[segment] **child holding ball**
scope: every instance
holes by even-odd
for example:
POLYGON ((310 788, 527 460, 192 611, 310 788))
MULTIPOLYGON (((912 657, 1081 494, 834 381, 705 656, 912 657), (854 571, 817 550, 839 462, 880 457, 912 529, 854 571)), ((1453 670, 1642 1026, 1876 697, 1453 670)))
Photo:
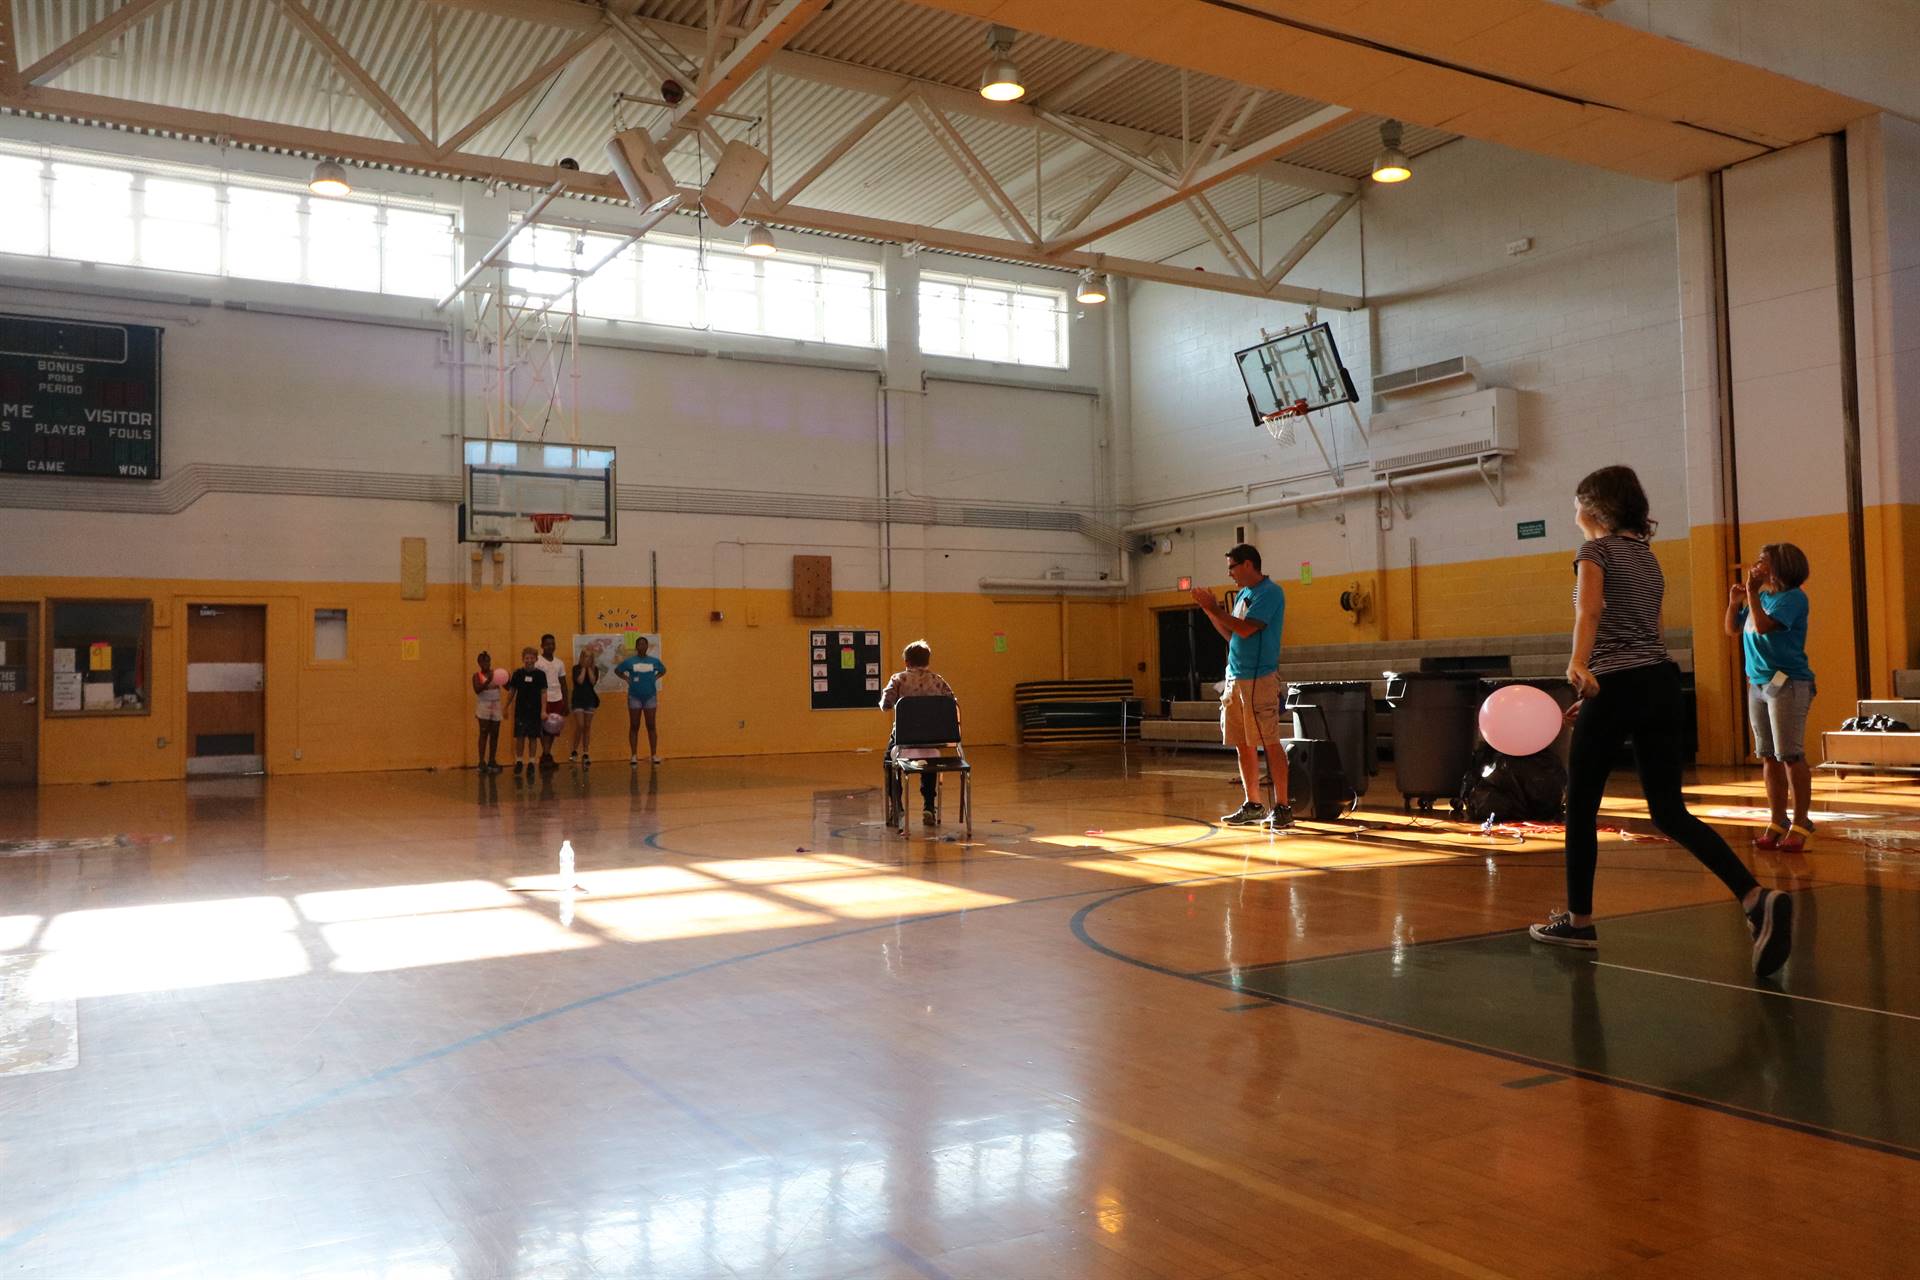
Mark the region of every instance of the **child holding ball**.
POLYGON ((1809 602, 1801 587, 1811 572, 1806 553, 1790 542, 1763 545, 1744 582, 1730 587, 1725 632, 1742 640, 1749 715, 1756 755, 1761 759, 1771 814, 1768 827, 1754 842, 1757 849, 1802 852, 1813 833, 1810 820, 1811 776, 1804 749, 1806 721, 1817 686, 1806 654, 1809 602), (1786 809, 1791 793, 1792 819, 1786 809))

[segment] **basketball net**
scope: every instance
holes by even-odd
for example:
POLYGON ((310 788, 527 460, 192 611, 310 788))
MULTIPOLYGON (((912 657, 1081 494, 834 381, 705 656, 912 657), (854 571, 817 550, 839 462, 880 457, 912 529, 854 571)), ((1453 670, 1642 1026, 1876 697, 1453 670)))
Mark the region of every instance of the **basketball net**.
POLYGON ((543 552, 553 555, 563 554, 564 549, 564 536, 565 526, 571 519, 571 515, 555 513, 537 513, 527 516, 540 540, 543 552))
POLYGON ((1292 446, 1296 440, 1295 422, 1307 414, 1308 406, 1306 399, 1300 399, 1291 404, 1279 406, 1276 410, 1262 416, 1262 423, 1270 436, 1282 446, 1292 446))

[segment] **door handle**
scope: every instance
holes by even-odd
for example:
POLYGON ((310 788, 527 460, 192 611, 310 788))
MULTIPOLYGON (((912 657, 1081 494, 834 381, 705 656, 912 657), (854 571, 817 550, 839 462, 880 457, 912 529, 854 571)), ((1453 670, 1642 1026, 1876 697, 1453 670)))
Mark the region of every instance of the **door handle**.
POLYGON ((37 701, 37 697, 31 695, 22 699, 22 705, 34 705, 37 701))

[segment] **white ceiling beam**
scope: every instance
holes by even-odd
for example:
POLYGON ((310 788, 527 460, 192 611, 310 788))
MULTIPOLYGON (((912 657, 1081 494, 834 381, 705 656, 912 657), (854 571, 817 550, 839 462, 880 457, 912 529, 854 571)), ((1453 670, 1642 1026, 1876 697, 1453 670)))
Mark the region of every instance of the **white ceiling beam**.
POLYGON ((533 23, 582 31, 597 29, 602 22, 602 12, 595 6, 571 0, 424 0, 435 8, 481 13, 533 23))
POLYGON ((663 137, 677 127, 698 123, 708 113, 720 107, 829 4, 832 0, 782 0, 716 65, 702 66, 701 90, 674 108, 663 137))
POLYGON ((877 128, 912 92, 910 84, 903 83, 899 88, 848 130, 774 201, 775 210, 784 209, 803 191, 877 128))
MULTIPOLYGON (((626 197, 614 175, 517 162, 508 159, 382 140, 52 88, 0 93, 0 110, 59 115, 113 126, 167 131, 221 145, 251 145, 475 181, 498 181, 540 191, 559 180, 568 195, 592 197, 623 205, 626 197)), ((1278 285, 1269 292, 1260 281, 1081 251, 1055 251, 1024 241, 882 220, 793 205, 775 211, 764 199, 752 201, 746 215, 796 229, 848 235, 884 242, 919 243, 930 248, 1070 271, 1092 268, 1144 280, 1351 310, 1364 304, 1358 296, 1278 285)))
POLYGON ((592 30, 583 32, 521 81, 509 89, 439 147, 444 154, 456 151, 539 85, 555 75, 575 59, 607 36, 603 28, 597 26, 592 30))
MULTIPOLYGON (((1137 279, 1255 297, 1265 297, 1340 310, 1355 310, 1365 303, 1355 295, 1281 285, 1269 292, 1262 282, 1231 275, 1116 256, 1077 251, 1049 252, 1042 246, 1025 245, 1018 241, 817 209, 791 207, 777 220, 783 225, 905 244, 1071 271, 1094 269, 1137 279)), ((758 209, 749 209, 748 216, 771 216, 758 209)))
POLYGON ((1257 91, 1250 89, 1241 89, 1227 98, 1198 144, 1190 148, 1186 162, 1178 176, 1177 185, 1185 186, 1203 161, 1219 157, 1230 147, 1233 137, 1226 132, 1229 119, 1239 110, 1249 111, 1257 91))
POLYGON ((1211 202, 1203 195, 1195 195, 1188 202, 1202 228, 1234 272, 1247 280, 1259 279, 1261 275, 1259 267, 1211 202))
POLYGON ((605 58, 607 48, 617 41, 610 39, 606 42, 592 46, 566 65, 521 127, 522 138, 546 138, 550 128, 560 122, 567 113, 573 99, 598 70, 605 58))
POLYGON ((692 73, 678 59, 684 58, 678 47, 653 32, 649 24, 609 11, 605 17, 606 26, 617 35, 616 48, 640 69, 663 80, 688 78, 692 73), (671 52, 672 57, 655 44, 656 39, 671 52))
POLYGON ((1356 193, 1339 200, 1305 231, 1292 248, 1266 274, 1263 282, 1268 289, 1277 286, 1358 202, 1360 196, 1356 193))
MULTIPOLYGON (((1090 121, 1058 109, 1049 97, 1036 104, 987 102, 973 90, 892 73, 783 48, 770 59, 771 68, 785 76, 887 97, 904 85, 919 93, 947 115, 970 115, 1004 125, 1031 125, 1045 113, 1076 125, 1102 139, 1104 144, 1145 148, 1156 142, 1176 142, 1180 140, 1131 128, 1090 121)), ((1272 160, 1262 170, 1271 181, 1300 189, 1343 195, 1359 189, 1353 178, 1272 160)), ((696 47, 705 35, 700 29, 649 19, 640 23, 687 61, 681 41, 696 47)), ((1141 63, 1124 55, 1111 54, 1113 75, 1141 63)))
POLYGON ((948 119, 916 93, 909 98, 909 104, 935 141, 1010 235, 1037 245, 1039 237, 1003 188, 967 144, 948 119))
POLYGON ((104 18, 88 27, 23 71, 19 79, 28 86, 45 84, 159 8, 172 0, 130 0, 104 18))
POLYGON ((1059 112, 1067 110, 1094 90, 1114 79, 1136 63, 1128 54, 1109 53, 1075 75, 1064 84, 1037 99, 1033 106, 1059 112))
POLYGON ((1066 215, 1055 229, 1056 234, 1064 234, 1079 226, 1099 208, 1115 191, 1132 171, 1131 167, 1125 164, 1116 164, 1105 177, 1090 190, 1085 198, 1066 215))
POLYGON ((1175 175, 1147 156, 1139 153, 1109 137, 1098 129, 1087 124, 1046 110, 1035 111, 1038 119, 1068 137, 1098 152, 1122 163, 1170 188, 1177 186, 1175 175))
POLYGON ((307 39, 328 59, 355 90, 400 137, 409 139, 429 147, 435 143, 382 88, 362 65, 300 0, 281 0, 282 7, 307 39))
POLYGON ((1202 166, 1185 185, 1171 191, 1152 194, 1126 209, 1110 215, 1098 226, 1076 230, 1063 238, 1047 243, 1049 251, 1075 249, 1129 226, 1222 182, 1254 170, 1279 154, 1334 131, 1360 114, 1344 107, 1327 107, 1202 166))

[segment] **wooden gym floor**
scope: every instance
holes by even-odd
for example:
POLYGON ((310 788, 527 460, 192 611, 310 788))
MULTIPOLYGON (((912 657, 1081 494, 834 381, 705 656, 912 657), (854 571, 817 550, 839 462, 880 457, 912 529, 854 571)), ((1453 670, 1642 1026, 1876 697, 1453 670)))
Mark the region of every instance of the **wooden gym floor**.
MULTIPOLYGON (((882 1277, 1705 1276, 1912 1275, 1920 1215, 1920 788, 1887 779, 1821 780, 1815 847, 1793 858, 1749 851, 1757 775, 1711 770, 1690 793, 1768 882, 1797 892, 1801 939, 1783 980, 1755 988, 1738 910, 1682 851, 1656 839, 1606 836, 1598 892, 1603 949, 1592 955, 1534 948, 1516 931, 1562 901, 1557 834, 1480 830, 1401 813, 1386 774, 1357 822, 1273 838, 1214 825, 1237 800, 1224 756, 1101 749, 976 752, 976 838, 882 831, 874 754, 597 765, 531 781, 429 772, 46 789, 0 805, 0 1274, 27 1277, 882 1277), (576 891, 561 893, 555 857, 563 839, 577 850, 576 891)), ((1607 817, 1644 834, 1644 813, 1624 798, 1607 817)))

